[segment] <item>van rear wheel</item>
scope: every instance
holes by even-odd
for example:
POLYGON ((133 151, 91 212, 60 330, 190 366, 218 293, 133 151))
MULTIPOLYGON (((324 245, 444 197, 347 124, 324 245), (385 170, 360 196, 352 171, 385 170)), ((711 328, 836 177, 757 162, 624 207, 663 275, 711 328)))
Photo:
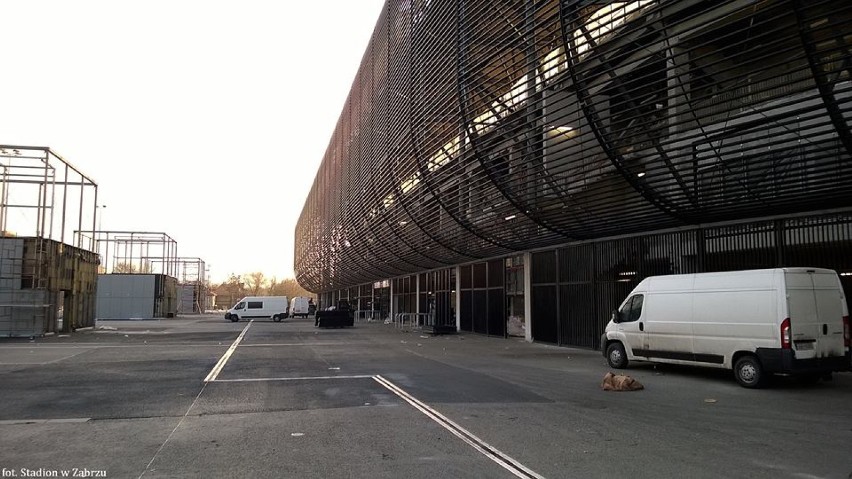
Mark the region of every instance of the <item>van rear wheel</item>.
POLYGON ((608 345, 606 353, 607 361, 610 367, 617 369, 623 369, 627 367, 628 363, 628 359, 626 355, 626 352, 623 346, 620 342, 613 342, 608 345))
POLYGON ((761 363, 756 357, 749 355, 740 357, 735 363, 734 368, 734 374, 736 379, 741 386, 748 388, 759 388, 765 383, 765 377, 761 363))

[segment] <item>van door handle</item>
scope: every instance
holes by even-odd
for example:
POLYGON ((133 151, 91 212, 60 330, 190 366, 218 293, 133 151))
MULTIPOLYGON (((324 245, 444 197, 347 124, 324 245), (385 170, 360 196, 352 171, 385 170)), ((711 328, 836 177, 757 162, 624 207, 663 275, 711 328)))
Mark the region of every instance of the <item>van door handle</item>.
POLYGON ((639 322, 639 329, 640 331, 644 331, 644 326, 643 322, 639 322))
POLYGON ((827 336, 828 330, 827 324, 823 324, 823 334, 827 336))

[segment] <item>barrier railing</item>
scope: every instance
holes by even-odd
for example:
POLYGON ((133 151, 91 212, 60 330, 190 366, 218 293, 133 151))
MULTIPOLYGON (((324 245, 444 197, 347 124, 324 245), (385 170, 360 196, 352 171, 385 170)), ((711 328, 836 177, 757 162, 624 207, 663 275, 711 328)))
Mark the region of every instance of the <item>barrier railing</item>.
POLYGON ((434 315, 429 313, 397 313, 395 316, 395 326, 398 328, 404 328, 407 322, 411 328, 416 328, 426 326, 430 326, 434 324, 434 315))
POLYGON ((377 310, 355 310, 355 320, 358 321, 365 320, 369 322, 381 320, 381 311, 377 310))

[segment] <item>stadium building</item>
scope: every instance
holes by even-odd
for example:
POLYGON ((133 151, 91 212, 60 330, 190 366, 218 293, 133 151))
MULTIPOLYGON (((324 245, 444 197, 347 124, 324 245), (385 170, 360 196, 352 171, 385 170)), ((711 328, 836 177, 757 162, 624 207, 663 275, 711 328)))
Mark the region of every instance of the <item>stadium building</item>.
POLYGON ((561 0, 387 0, 296 227, 295 269, 300 285, 320 294, 321 307, 346 299, 364 313, 497 336, 518 336, 553 344, 596 347, 611 312, 641 279, 650 275, 790 266, 828 267, 839 271, 849 299, 852 285, 852 2, 809 0, 773 1, 640 0, 620 2, 561 0))

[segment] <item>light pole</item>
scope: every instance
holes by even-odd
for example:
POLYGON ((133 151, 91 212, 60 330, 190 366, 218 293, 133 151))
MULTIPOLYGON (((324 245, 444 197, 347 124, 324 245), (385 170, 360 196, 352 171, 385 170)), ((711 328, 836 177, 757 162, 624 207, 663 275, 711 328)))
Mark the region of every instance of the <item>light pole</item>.
POLYGON ((103 213, 102 209, 106 209, 107 205, 98 205, 97 208, 101 210, 99 214, 98 215, 98 231, 102 231, 101 225, 103 213))
MULTIPOLYGON (((100 235, 102 230, 101 225, 103 212, 97 210, 102 210, 106 208, 106 205, 96 205, 96 209, 97 219, 98 224, 97 229, 98 231, 93 233, 93 239, 95 243, 95 247, 99 255, 100 253, 100 235)), ((105 245, 104 260, 102 265, 104 275, 108 272, 107 268, 109 259, 109 238, 107 234, 105 245)))

